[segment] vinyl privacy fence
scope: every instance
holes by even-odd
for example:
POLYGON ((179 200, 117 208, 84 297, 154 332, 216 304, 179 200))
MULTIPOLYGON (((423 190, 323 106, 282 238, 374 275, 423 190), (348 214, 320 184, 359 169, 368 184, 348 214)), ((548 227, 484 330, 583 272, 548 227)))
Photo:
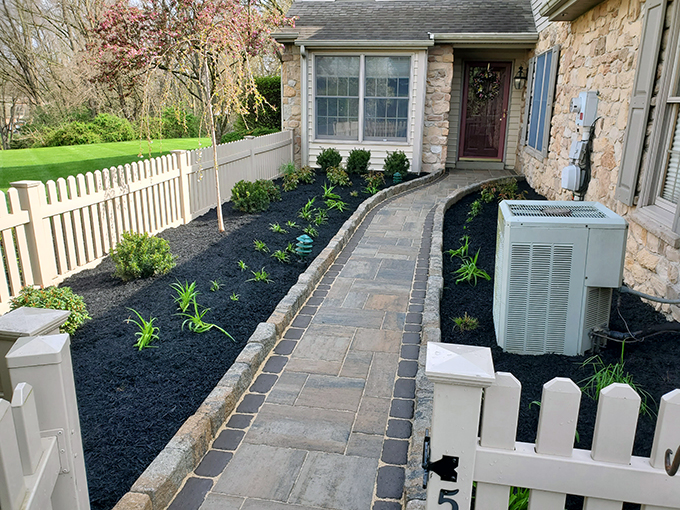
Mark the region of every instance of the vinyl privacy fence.
MULTIPOLYGON (((0 271, 0 313, 8 311, 10 299, 18 294, 21 288, 28 285, 51 286, 79 271, 95 265, 113 249, 125 231, 155 234, 167 228, 185 224, 216 206, 212 147, 191 151, 174 151, 171 155, 48 182, 30 181, 14 182, 6 194, 0 192, 0 250, 3 256, 0 271)), ((281 165, 293 160, 292 132, 284 131, 272 134, 219 145, 217 149, 220 184, 223 200, 229 200, 232 186, 240 180, 271 179, 277 177, 281 165)))
POLYGON ((680 509, 680 475, 669 476, 664 469, 666 450, 675 452, 680 444, 680 388, 662 396, 650 458, 631 456, 640 405, 640 396, 626 384, 613 384, 602 390, 600 394, 591 450, 575 449, 574 444, 581 392, 571 379, 555 378, 544 385, 535 444, 515 441, 518 419, 521 384, 511 373, 494 372, 490 349, 485 348, 430 342, 427 347, 426 375, 434 384, 434 394, 431 438, 429 442, 429 466, 433 471, 427 487, 427 510, 443 509, 454 510, 470 508, 473 485, 476 481, 475 510, 507 510, 511 487, 529 488, 529 510, 564 510, 566 494, 585 496, 584 510, 621 510, 623 502, 640 503, 642 510, 680 509))

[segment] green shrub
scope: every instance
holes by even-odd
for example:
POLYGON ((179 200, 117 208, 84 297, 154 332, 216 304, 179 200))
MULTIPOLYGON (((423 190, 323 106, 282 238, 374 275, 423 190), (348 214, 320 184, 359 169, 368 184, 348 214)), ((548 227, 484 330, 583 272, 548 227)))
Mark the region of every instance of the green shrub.
POLYGON ((152 276, 156 274, 164 274, 170 271, 175 265, 175 258, 171 255, 169 244, 167 240, 144 233, 124 232, 121 240, 111 252, 111 258, 116 266, 114 275, 125 281, 152 276))
POLYGON ((334 185, 345 186, 349 186, 352 184, 346 171, 339 166, 337 167, 332 167, 328 168, 326 176, 330 184, 334 185))
POLYGON ((290 161, 291 162, 286 163, 280 166, 279 173, 283 175, 288 175, 293 173, 296 172, 296 167, 294 162, 290 161))
POLYGON ((284 174, 282 187, 284 191, 288 192, 297 189, 299 182, 299 178, 297 172, 289 173, 284 174))
POLYGON ((378 188, 385 184, 385 180, 384 173, 376 171, 370 172, 364 175, 365 182, 367 187, 372 188, 378 188))
POLYGON ((281 104, 281 76, 264 76, 255 78, 255 82, 259 93, 267 100, 256 109, 254 101, 250 100, 247 108, 250 113, 237 119, 236 124, 237 131, 245 131, 249 129, 266 128, 276 131, 281 131, 281 116, 280 112, 281 104))
POLYGON ((221 145, 222 144, 229 143, 235 141, 241 140, 245 137, 245 133, 241 131, 233 131, 223 134, 220 140, 221 145))
POLYGON ((270 199, 266 190, 261 186, 249 181, 241 180, 235 184, 231 191, 231 201, 235 209, 248 213, 255 213, 267 210, 270 204, 270 199))
POLYGON ((303 166, 298 170, 296 172, 299 181, 308 184, 312 184, 315 180, 315 172, 311 167, 307 166, 303 166))
POLYGON ((98 132, 104 142, 117 142, 134 140, 136 136, 135 130, 130 122, 127 120, 108 113, 99 113, 92 122, 93 130, 98 132))
POLYGON ((186 110, 176 107, 167 107, 162 114, 162 133, 164 138, 182 138, 187 137, 191 138, 199 136, 200 119, 195 116, 191 111, 186 110))
POLYGON ((90 123, 85 123, 77 121, 62 126, 53 131, 49 137, 45 140, 45 145, 50 147, 57 146, 63 146, 102 143, 103 140, 100 134, 96 132, 94 126, 90 123))
POLYGON ((391 153, 389 151, 386 158, 385 158, 383 170, 385 176, 391 177, 398 171, 403 177, 408 171, 410 164, 404 152, 400 151, 396 151, 391 153))
POLYGON ((274 184, 271 180, 264 179, 260 179, 255 181, 255 186, 261 187, 267 194, 269 198, 270 202, 281 201, 281 195, 278 186, 274 184))
POLYGON ((342 158, 340 154, 336 149, 332 148, 328 148, 322 150, 322 151, 317 158, 316 161, 317 166, 324 172, 331 167, 336 167, 340 165, 342 158))
POLYGON ((54 287, 42 288, 24 287, 20 292, 20 294, 11 300, 10 309, 13 310, 24 306, 29 307, 44 308, 58 310, 67 310, 72 312, 66 322, 60 327, 60 331, 64 333, 72 334, 83 324, 85 320, 91 318, 87 312, 86 305, 82 297, 72 292, 71 287, 64 287, 60 288, 54 287))
POLYGON ((346 164, 346 170, 349 175, 356 174, 362 174, 367 172, 371 154, 369 150, 353 149, 349 155, 346 164))

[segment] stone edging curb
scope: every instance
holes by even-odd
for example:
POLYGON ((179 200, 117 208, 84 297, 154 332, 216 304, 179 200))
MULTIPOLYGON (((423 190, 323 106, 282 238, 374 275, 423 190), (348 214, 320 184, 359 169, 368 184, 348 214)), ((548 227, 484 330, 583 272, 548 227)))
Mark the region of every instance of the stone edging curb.
MULTIPOLYGON (((436 206, 429 258, 428 278, 422 323, 421 346, 418 362, 418 372, 416 376, 416 398, 412 433, 406 470, 405 491, 406 510, 425 510, 426 491, 422 488, 423 472, 421 465, 425 430, 430 427, 430 421, 432 414, 433 384, 425 377, 426 348, 421 348, 429 342, 441 342, 440 315, 440 303, 443 292, 444 279, 443 274, 443 238, 444 216, 447 210, 461 199, 469 194, 479 191, 484 184, 501 181, 508 178, 508 176, 486 180, 458 189, 446 198, 443 202, 436 206)), ((524 176, 512 176, 518 180, 523 180, 524 176)))
POLYGON ((383 201, 401 193, 429 183, 439 178, 445 172, 440 171, 388 188, 370 197, 362 203, 305 271, 298 278, 287 294, 279 303, 266 322, 260 323, 234 362, 194 414, 188 418, 168 443, 116 505, 113 510, 163 510, 171 502, 186 476, 190 474, 204 456, 218 431, 234 409, 238 401, 249 386, 263 361, 304 304, 326 272, 370 211, 383 201))

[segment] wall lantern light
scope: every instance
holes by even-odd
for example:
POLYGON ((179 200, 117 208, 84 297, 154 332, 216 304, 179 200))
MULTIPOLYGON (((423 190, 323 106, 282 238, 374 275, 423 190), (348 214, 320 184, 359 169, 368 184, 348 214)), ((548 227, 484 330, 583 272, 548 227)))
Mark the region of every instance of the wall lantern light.
POLYGON ((520 66, 518 71, 513 80, 515 89, 520 90, 523 88, 527 80, 527 74, 523 71, 523 67, 521 66, 520 66))

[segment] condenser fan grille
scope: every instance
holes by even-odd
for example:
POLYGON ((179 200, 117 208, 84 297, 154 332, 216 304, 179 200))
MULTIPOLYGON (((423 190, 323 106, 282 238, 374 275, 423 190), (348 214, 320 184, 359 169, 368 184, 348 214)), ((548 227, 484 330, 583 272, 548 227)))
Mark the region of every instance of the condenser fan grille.
POLYGON ((509 205, 510 211, 514 216, 537 217, 558 217, 581 218, 605 218, 608 217, 595 207, 589 205, 573 204, 563 204, 558 205, 542 204, 530 204, 514 203, 509 205))

